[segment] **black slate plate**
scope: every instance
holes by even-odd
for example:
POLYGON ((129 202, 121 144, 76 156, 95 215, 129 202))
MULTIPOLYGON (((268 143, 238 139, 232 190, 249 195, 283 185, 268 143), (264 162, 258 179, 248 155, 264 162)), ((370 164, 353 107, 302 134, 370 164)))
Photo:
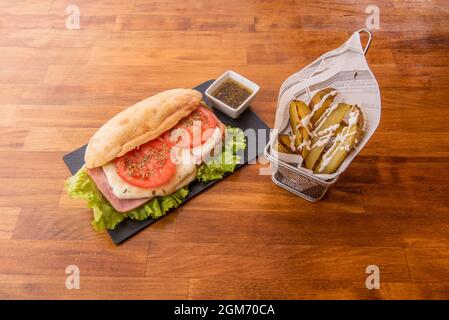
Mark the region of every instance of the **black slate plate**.
MULTIPOLYGON (((249 108, 241 114, 239 118, 233 119, 227 116, 216 109, 213 110, 219 119, 226 125, 240 128, 244 131, 251 128, 256 129, 266 129, 266 135, 261 138, 263 141, 257 141, 257 149, 249 154, 248 149, 240 154, 243 159, 243 163, 238 165, 237 170, 249 162, 253 161, 256 157, 262 153, 264 146, 268 143, 269 135, 268 133, 269 127, 249 108)), ((140 221, 126 219, 116 226, 114 230, 107 230, 114 244, 118 244, 129 238, 156 221, 150 218, 146 220, 140 221)), ((76 173, 84 164, 84 157, 86 145, 64 156, 63 159, 66 165, 69 169, 72 175, 76 173)), ((196 180, 189 185, 189 194, 182 205, 192 198, 221 180, 212 181, 207 183, 203 183, 196 180)), ((213 106, 204 94, 207 88, 211 85, 214 80, 209 80, 194 88, 202 93, 204 101, 210 106, 213 106)))

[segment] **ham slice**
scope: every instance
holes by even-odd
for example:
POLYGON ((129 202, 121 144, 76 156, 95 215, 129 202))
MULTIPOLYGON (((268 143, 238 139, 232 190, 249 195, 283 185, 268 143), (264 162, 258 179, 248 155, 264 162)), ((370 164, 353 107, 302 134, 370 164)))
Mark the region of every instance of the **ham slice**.
POLYGON ((94 181, 98 189, 109 202, 113 207, 116 210, 120 212, 126 212, 134 209, 142 205, 152 198, 132 199, 120 199, 116 197, 113 193, 112 188, 109 184, 106 176, 101 166, 91 169, 87 169, 88 174, 94 181))

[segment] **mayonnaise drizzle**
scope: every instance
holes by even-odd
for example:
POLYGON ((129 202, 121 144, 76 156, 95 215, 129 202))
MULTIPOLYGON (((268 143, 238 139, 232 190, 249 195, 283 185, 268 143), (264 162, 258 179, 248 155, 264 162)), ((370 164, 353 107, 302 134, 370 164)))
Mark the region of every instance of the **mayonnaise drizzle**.
POLYGON ((316 135, 314 136, 318 136, 318 140, 312 145, 312 148, 325 146, 333 135, 336 130, 340 127, 340 124, 335 124, 323 130, 316 135))
POLYGON ((306 149, 310 151, 311 140, 305 140, 298 146, 297 150, 302 150, 305 146, 306 148, 306 149))
POLYGON ((301 120, 301 124, 306 128, 311 125, 310 122, 311 119, 318 110, 322 107, 324 103, 328 98, 332 96, 333 97, 338 93, 336 92, 338 91, 334 90, 323 96, 319 103, 315 105, 312 111, 306 116, 301 120))
POLYGON ((359 116, 359 111, 358 109, 354 109, 356 110, 350 112, 348 118, 348 125, 349 127, 353 125, 357 124, 357 123, 359 116))
POLYGON ((350 150, 350 144, 344 144, 345 140, 352 135, 356 134, 356 131, 350 132, 351 127, 357 124, 359 116, 359 112, 357 108, 349 113, 348 126, 343 129, 337 136, 334 142, 334 146, 325 153, 322 157, 321 164, 319 168, 319 172, 322 172, 329 164, 332 159, 337 153, 340 150, 344 150, 348 153, 350 150), (342 144, 337 147, 338 143, 342 144))
POLYGON ((293 136, 288 135, 290 136, 288 136, 290 141, 290 147, 291 151, 294 151, 295 149, 295 143, 296 135, 293 134, 293 136))
POLYGON ((318 120, 316 123, 315 129, 312 133, 313 136, 319 135, 320 131, 319 130, 321 126, 325 121, 328 116, 338 107, 339 103, 334 103, 330 105, 318 120))

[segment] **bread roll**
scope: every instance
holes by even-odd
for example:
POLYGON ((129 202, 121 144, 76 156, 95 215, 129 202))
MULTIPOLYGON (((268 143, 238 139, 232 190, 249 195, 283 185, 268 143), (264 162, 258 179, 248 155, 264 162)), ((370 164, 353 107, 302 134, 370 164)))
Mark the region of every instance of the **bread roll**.
POLYGON ((116 115, 107 122, 93 135, 88 144, 85 155, 86 168, 92 168, 101 166, 116 158, 125 154, 136 147, 156 138, 166 131, 172 128, 183 118, 190 114, 199 104, 202 98, 202 94, 196 90, 190 89, 171 89, 163 92, 143 100, 128 108, 116 115))

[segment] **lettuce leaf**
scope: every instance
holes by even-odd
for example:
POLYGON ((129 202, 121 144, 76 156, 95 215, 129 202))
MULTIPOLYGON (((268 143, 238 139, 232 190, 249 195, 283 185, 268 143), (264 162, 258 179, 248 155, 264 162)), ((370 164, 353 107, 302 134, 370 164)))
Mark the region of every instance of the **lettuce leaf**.
POLYGON ((161 197, 154 198, 136 209, 123 213, 116 211, 98 190, 94 183, 83 166, 73 177, 72 175, 65 183, 65 188, 71 197, 75 199, 83 199, 87 201, 88 207, 93 209, 93 217, 92 226, 97 231, 103 231, 107 229, 112 229, 126 218, 142 221, 150 217, 154 219, 158 219, 167 213, 170 209, 178 207, 184 200, 187 196, 189 192, 187 187, 182 188, 170 195, 161 197))
POLYGON ((225 143, 223 146, 222 152, 211 158, 204 163, 200 165, 197 171, 197 179, 205 183, 213 180, 222 179, 226 173, 234 171, 236 167, 240 162, 241 157, 237 155, 238 152, 246 148, 246 143, 244 133, 240 128, 226 127, 226 134, 225 143))

